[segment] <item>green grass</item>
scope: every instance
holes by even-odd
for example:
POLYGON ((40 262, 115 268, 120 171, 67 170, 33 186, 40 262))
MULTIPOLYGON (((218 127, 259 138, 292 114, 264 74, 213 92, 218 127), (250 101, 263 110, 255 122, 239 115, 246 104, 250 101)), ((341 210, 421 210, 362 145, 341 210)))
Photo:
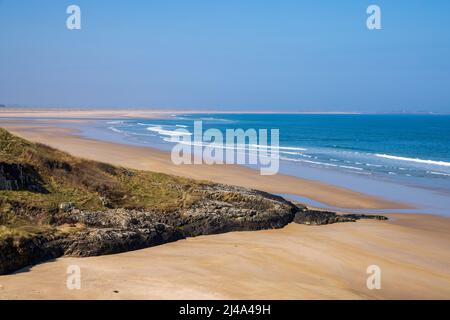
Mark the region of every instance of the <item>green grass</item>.
POLYGON ((72 202, 78 210, 104 210, 111 208, 144 209, 164 213, 170 212, 182 206, 189 206, 199 199, 198 186, 205 183, 154 172, 132 170, 74 157, 66 153, 38 143, 33 143, 13 135, 0 127, 0 164, 15 164, 27 168, 28 178, 38 182, 47 192, 40 192, 25 190, 0 190, 0 236, 33 234, 47 231, 52 228, 52 215, 60 210, 59 205, 63 202, 72 202), (102 199, 107 199, 106 207, 102 199))

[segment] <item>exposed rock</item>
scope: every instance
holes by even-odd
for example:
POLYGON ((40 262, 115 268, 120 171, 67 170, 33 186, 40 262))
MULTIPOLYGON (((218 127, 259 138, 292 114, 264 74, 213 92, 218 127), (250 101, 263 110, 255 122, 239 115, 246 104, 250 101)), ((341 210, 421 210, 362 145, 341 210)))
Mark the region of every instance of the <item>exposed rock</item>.
POLYGON ((236 231, 270 229, 283 227, 293 221, 297 223, 312 225, 320 225, 341 222, 355 221, 359 219, 371 219, 386 220, 385 216, 359 215, 355 214, 339 215, 333 212, 311 210, 293 204, 280 197, 254 190, 217 184, 204 185, 200 193, 200 200, 189 206, 180 208, 176 211, 165 214, 149 211, 118 209, 110 209, 103 211, 90 211, 75 209, 72 203, 60 203, 61 211, 53 215, 53 222, 56 226, 67 225, 80 225, 84 228, 70 232, 60 232, 50 235, 40 235, 23 239, 8 238, 0 243, 0 274, 7 273, 34 264, 61 256, 92 256, 116 253, 149 247, 178 240, 186 237, 236 231))
POLYGON ((78 225, 85 226, 79 230, 68 232, 59 232, 55 235, 41 235, 15 241, 12 237, 1 242, 0 253, 0 274, 9 272, 50 259, 64 255, 71 256, 91 256, 116 253, 149 247, 178 240, 186 237, 235 231, 280 228, 293 221, 298 207, 280 197, 249 189, 215 184, 204 186, 200 193, 200 200, 194 204, 166 214, 159 212, 119 209, 110 209, 103 211, 91 211, 74 209, 72 203, 61 203, 60 207, 61 211, 55 214, 52 219, 55 226, 69 225, 73 226, 78 225))
POLYGON ((60 209, 63 211, 67 211, 65 212, 72 211, 75 207, 75 206, 73 202, 62 202, 64 203, 60 203, 59 208, 60 209))
POLYGON ((345 214, 339 215, 334 212, 304 209, 304 210, 297 212, 294 218, 295 223, 310 225, 322 225, 335 223, 342 222, 355 222, 356 220, 363 219, 388 220, 388 218, 384 216, 378 215, 352 214, 345 214))
POLYGON ((282 198, 277 196, 262 192, 244 188, 218 185, 206 186, 203 191, 202 200, 196 203, 191 207, 181 213, 178 225, 183 231, 186 236, 193 236, 205 234, 212 234, 232 231, 255 230, 278 228, 284 227, 288 223, 292 222, 295 214, 298 210, 296 206, 282 198))
POLYGON ((0 163, 0 190, 24 190, 43 193, 48 192, 42 185, 42 180, 39 175, 33 167, 29 166, 25 166, 20 164, 0 163))
POLYGON ((3 239, 0 243, 0 274, 12 272, 30 265, 32 265, 56 258, 64 254, 63 245, 66 240, 63 236, 47 235, 39 235, 34 237, 24 238, 17 238, 10 237, 3 239))
POLYGON ((69 256, 92 256, 122 252, 149 247, 182 239, 186 237, 236 231, 281 228, 293 221, 297 223, 312 225, 320 225, 341 222, 351 222, 361 219, 369 219, 386 220, 385 216, 354 214, 338 215, 333 212, 310 210, 303 206, 298 206, 280 197, 254 190, 217 184, 205 185, 201 192, 200 200, 192 205, 167 214, 149 211, 118 209, 110 209, 103 211, 90 211, 74 209, 71 203, 62 203, 60 207, 62 210, 53 216, 55 225, 83 225, 82 229, 71 232, 60 232, 50 235, 41 235, 24 239, 9 238, 0 243, 0 274, 11 272, 27 266, 64 255, 69 256))
POLYGON ((173 227, 162 224, 154 224, 151 228, 126 230, 122 229, 91 229, 75 234, 68 239, 67 244, 64 249, 64 255, 73 256, 94 256, 122 252, 144 248, 174 241, 184 238, 181 232, 173 227))

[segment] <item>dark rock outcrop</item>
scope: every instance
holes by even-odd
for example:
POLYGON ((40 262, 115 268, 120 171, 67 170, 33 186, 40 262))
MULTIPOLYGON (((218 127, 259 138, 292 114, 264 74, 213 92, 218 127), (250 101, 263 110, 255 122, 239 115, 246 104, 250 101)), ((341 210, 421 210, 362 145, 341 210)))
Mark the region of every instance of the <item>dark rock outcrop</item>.
POLYGON ((299 208, 282 198, 258 191, 237 187, 214 184, 204 186, 199 195, 200 199, 190 206, 180 208, 175 211, 163 214, 159 212, 118 209, 111 209, 103 211, 88 211, 75 209, 69 212, 63 211, 54 216, 53 220, 55 224, 82 224, 89 228, 114 228, 124 230, 142 230, 154 228, 155 224, 160 224, 177 228, 185 237, 221 233, 231 231, 268 229, 275 228, 280 228, 291 222, 299 208))
POLYGON ((79 210, 64 203, 52 219, 52 223, 58 230, 58 226, 83 226, 78 230, 67 232, 57 232, 53 235, 41 235, 18 240, 11 237, 1 242, 0 251, 0 274, 14 271, 27 266, 64 255, 69 256, 92 256, 116 253, 149 247, 166 243, 193 236, 222 233, 222 232, 280 228, 291 222, 299 208, 282 198, 258 191, 237 187, 214 184, 204 186, 199 195, 200 199, 195 204, 180 208, 176 211, 164 214, 160 212, 119 209, 110 209, 103 211, 93 211, 79 210))
POLYGON ((8 238, 0 243, 0 274, 11 272, 24 267, 62 256, 92 256, 117 253, 159 245, 188 237, 236 231, 244 231, 281 228, 292 222, 310 225, 320 225, 341 222, 353 222, 359 219, 368 219, 387 220, 385 216, 354 214, 338 215, 333 212, 310 210, 303 206, 294 204, 280 197, 263 192, 239 187, 212 184, 205 185, 201 193, 201 199, 191 206, 166 214, 158 212, 120 209, 110 209, 103 211, 85 211, 66 206, 52 218, 55 226, 70 225, 79 225, 83 226, 80 230, 72 232, 57 232, 51 235, 40 235, 23 239, 8 238))
POLYGON ((291 203, 280 197, 263 192, 248 189, 244 188, 219 185, 209 185, 203 191, 202 200, 197 202, 193 206, 182 211, 177 221, 177 226, 181 228, 186 236, 192 236, 221 233, 232 231, 243 231, 280 228, 291 222, 299 208, 291 203))
POLYGON ((83 227, 71 232, 55 232, 50 235, 41 235, 20 239, 8 238, 0 243, 0 274, 11 272, 24 267, 62 256, 92 256, 117 253, 159 245, 188 237, 236 231, 244 231, 281 228, 292 222, 310 225, 320 225, 341 222, 351 222, 361 219, 369 219, 386 220, 385 216, 352 214, 338 215, 333 212, 310 210, 303 206, 294 204, 280 197, 263 192, 239 187, 212 184, 203 186, 200 195, 200 200, 191 205, 166 214, 150 211, 119 209, 110 209, 103 211, 92 211, 80 210, 64 205, 60 211, 53 216, 53 223, 56 227, 66 225, 83 227))
POLYGON ((322 225, 335 223, 342 222, 354 222, 357 220, 364 219, 387 220, 388 218, 384 216, 378 215, 352 214, 345 214, 339 215, 334 212, 304 209, 296 213, 293 221, 296 223, 310 225, 322 225))
POLYGON ((0 163, 0 190, 25 190, 35 192, 45 193, 48 191, 43 187, 42 180, 38 172, 31 166, 27 166, 19 164, 0 163))
POLYGON ((140 249, 153 246, 171 242, 184 238, 183 234, 175 228, 159 223, 155 223, 151 228, 137 229, 113 229, 109 228, 97 229, 88 229, 73 235, 66 242, 64 249, 64 255, 71 256, 93 256, 116 253, 140 249))
POLYGON ((56 258, 61 256, 65 253, 63 248, 66 241, 65 237, 54 235, 38 235, 33 237, 21 238, 10 237, 3 239, 0 243, 0 275, 12 272, 22 268, 56 258))

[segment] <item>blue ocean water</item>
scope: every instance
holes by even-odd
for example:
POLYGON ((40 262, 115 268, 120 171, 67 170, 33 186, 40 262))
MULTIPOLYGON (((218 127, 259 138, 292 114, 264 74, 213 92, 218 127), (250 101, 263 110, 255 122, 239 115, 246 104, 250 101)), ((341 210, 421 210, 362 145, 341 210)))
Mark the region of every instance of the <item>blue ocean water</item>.
POLYGON ((99 122, 98 131, 92 134, 98 138, 100 131, 108 130, 109 134, 105 134, 105 138, 132 144, 149 146, 169 151, 173 145, 171 138, 176 130, 182 128, 193 133, 194 120, 202 120, 203 130, 214 128, 221 130, 225 134, 225 129, 280 129, 280 172, 305 178, 318 180, 397 200, 413 199, 418 203, 428 203, 427 207, 439 205, 445 212, 450 205, 450 115, 373 115, 351 114, 175 114, 165 119, 148 119, 106 120, 99 122), (417 198, 423 198, 421 202, 417 198))

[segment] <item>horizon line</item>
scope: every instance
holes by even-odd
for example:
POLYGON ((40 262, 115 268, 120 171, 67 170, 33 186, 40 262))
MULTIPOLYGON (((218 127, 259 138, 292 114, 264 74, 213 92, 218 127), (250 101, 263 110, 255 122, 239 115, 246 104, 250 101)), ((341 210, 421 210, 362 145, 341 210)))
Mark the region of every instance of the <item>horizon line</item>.
POLYGON ((382 111, 342 111, 338 110, 328 111, 312 110, 298 111, 282 110, 270 110, 256 111, 252 109, 244 110, 246 109, 235 110, 231 109, 225 110, 220 110, 212 108, 173 108, 151 107, 100 107, 84 106, 80 107, 64 106, 30 106, 8 105, 0 105, 0 114, 6 111, 8 112, 31 111, 53 111, 57 110, 74 111, 89 111, 93 110, 102 111, 146 111, 162 113, 205 113, 228 114, 332 114, 353 115, 390 114, 394 115, 397 114, 412 115, 416 114, 443 115, 449 115, 450 112, 434 111, 406 111, 402 110, 382 111))

